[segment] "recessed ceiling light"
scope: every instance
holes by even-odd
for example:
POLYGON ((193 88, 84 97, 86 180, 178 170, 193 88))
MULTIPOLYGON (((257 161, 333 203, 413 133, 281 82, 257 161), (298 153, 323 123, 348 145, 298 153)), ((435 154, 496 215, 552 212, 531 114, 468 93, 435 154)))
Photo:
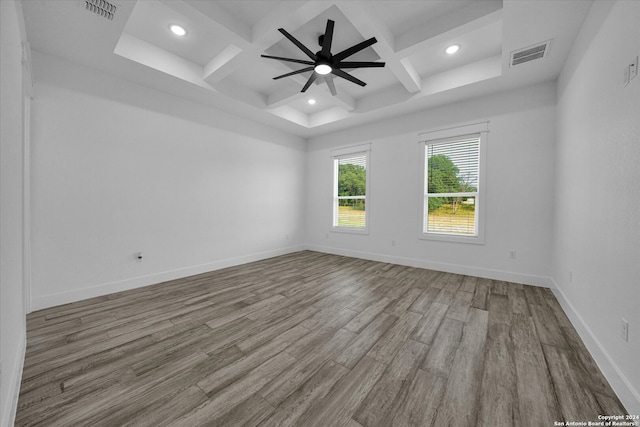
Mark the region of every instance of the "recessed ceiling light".
POLYGON ((451 55, 455 53, 460 49, 460 45, 459 45, 455 44, 457 45, 452 45, 446 48, 445 51, 447 54, 451 55))
POLYGON ((307 100, 308 104, 312 105, 316 104, 317 100, 316 102, 316 99, 311 98, 307 100))
POLYGON ((169 27, 172 33, 178 36, 183 36, 186 34, 186 30, 182 27, 178 25, 174 24, 173 24, 169 27))

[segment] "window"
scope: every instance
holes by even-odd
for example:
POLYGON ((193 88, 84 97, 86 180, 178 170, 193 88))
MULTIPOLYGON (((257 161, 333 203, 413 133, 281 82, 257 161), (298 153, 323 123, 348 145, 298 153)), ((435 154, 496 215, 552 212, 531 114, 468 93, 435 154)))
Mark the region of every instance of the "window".
POLYGON ((369 175, 368 171, 369 155, 369 145, 336 150, 332 152, 334 167, 333 200, 333 230, 338 231, 364 233, 368 231, 367 199, 369 175))
POLYGON ((480 124, 426 134, 427 139, 422 142, 423 178, 423 213, 421 217, 421 238, 437 240, 474 243, 484 243, 482 204, 484 202, 482 172, 486 132, 466 133, 471 130, 485 130, 487 125, 480 124))

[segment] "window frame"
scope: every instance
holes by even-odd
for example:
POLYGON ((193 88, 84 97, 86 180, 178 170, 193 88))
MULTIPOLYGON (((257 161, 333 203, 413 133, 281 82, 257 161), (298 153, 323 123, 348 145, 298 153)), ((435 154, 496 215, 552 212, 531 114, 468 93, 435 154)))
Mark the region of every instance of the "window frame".
MULTIPOLYGON (((369 234, 370 214, 370 181, 371 159, 371 143, 346 147, 331 150, 331 154, 333 171, 332 194, 332 216, 331 231, 335 232, 353 234, 369 234), (341 198, 338 195, 338 169, 339 160, 357 156, 365 154, 366 169, 365 184, 365 195, 363 198, 365 202, 365 227, 357 227, 341 226, 337 225, 338 215, 338 202, 341 198)), ((356 198, 362 196, 352 196, 356 198)))
MULTIPOLYGON (((450 128, 421 133, 419 137, 420 155, 420 173, 421 185, 419 227, 418 239, 423 240, 450 242, 454 243, 485 244, 485 212, 486 190, 486 155, 488 135, 488 122, 458 126, 450 128), (476 136, 479 137, 478 191, 474 192, 475 200, 475 214, 476 235, 463 235, 444 233, 426 232, 424 227, 428 210, 426 201, 428 194, 426 174, 426 150, 428 145, 445 144, 476 136)), ((454 193, 458 194, 468 194, 466 193, 454 193)), ((447 195, 450 193, 442 193, 447 195)))

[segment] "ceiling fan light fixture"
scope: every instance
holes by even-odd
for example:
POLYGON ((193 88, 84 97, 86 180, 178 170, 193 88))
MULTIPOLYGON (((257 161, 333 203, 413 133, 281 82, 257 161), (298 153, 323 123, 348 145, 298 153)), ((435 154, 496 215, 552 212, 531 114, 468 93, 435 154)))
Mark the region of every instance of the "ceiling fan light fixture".
POLYGON ((169 26, 170 31, 174 34, 178 36, 182 36, 186 35, 186 31, 182 26, 175 24, 173 24, 169 26))
POLYGON ((329 65, 324 63, 320 63, 315 66, 314 71, 319 74, 322 75, 326 75, 332 72, 332 67, 329 65))
POLYGON ((450 46, 445 49, 445 53, 452 55, 459 51, 460 47, 460 45, 456 44, 450 46))
POLYGON ((337 93, 333 79, 336 76, 363 87, 367 86, 365 82, 347 73, 342 69, 351 69, 377 67, 385 67, 385 62, 361 61, 343 61, 347 58, 367 48, 377 42, 375 36, 369 39, 352 46, 334 55, 331 51, 335 21, 328 19, 324 35, 319 36, 319 43, 322 49, 315 53, 308 48, 283 28, 277 30, 281 33, 301 50, 310 60, 305 60, 267 55, 261 55, 261 57, 302 64, 308 66, 272 78, 275 80, 312 71, 301 91, 306 92, 319 76, 327 76, 319 80, 326 83, 332 95, 336 97, 337 93))

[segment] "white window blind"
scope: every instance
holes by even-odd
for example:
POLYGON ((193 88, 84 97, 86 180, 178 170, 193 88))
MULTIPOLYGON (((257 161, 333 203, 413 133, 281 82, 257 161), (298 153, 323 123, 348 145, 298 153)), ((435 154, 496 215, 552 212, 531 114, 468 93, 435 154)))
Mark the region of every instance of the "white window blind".
POLYGON ((423 234, 441 234, 459 236, 478 236, 478 215, 480 176, 480 134, 475 134, 462 137, 449 138, 436 141, 429 141, 425 142, 424 201, 423 234))
POLYGON ((334 158, 334 216, 333 227, 340 228, 365 231, 367 226, 367 216, 366 212, 367 200, 367 166, 368 152, 359 152, 361 153, 346 154, 334 158))

